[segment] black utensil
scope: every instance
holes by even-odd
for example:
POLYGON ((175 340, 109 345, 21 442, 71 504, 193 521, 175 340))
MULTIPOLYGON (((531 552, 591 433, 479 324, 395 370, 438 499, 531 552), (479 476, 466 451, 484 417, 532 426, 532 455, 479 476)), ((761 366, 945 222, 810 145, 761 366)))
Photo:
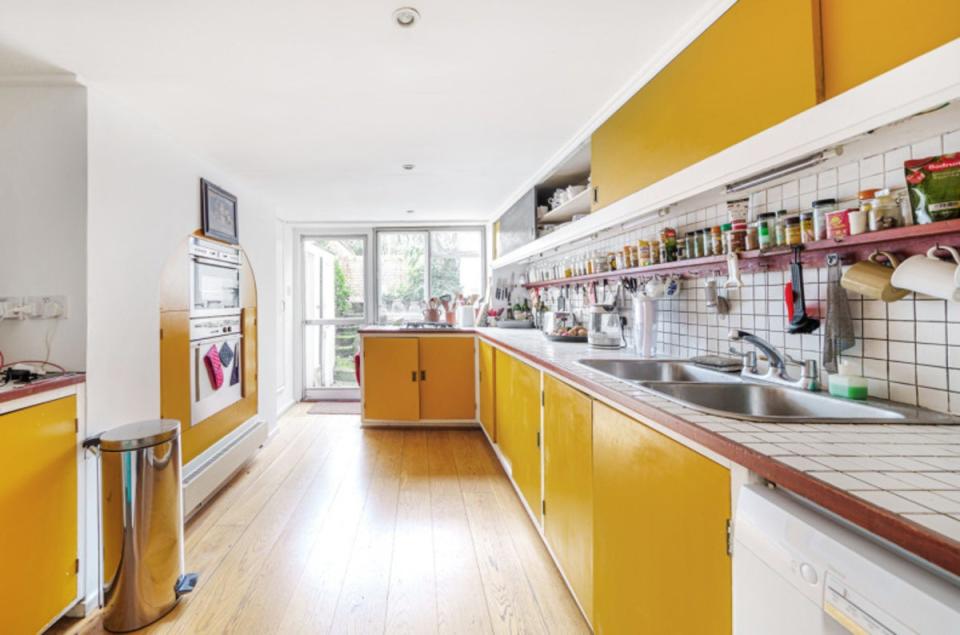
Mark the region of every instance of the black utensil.
POLYGON ((789 324, 788 332, 792 334, 802 334, 814 332, 820 325, 820 321, 809 316, 806 311, 803 278, 803 270, 800 256, 801 248, 795 246, 793 261, 790 266, 792 286, 794 313, 794 317, 789 324))

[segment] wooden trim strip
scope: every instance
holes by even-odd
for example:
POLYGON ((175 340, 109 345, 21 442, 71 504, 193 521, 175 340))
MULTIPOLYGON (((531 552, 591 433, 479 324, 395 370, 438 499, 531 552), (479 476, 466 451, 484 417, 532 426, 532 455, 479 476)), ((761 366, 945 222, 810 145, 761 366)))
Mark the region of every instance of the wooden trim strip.
POLYGON ((76 373, 45 380, 40 380, 4 391, 0 393, 0 403, 6 402, 48 391, 85 382, 85 374, 81 373, 76 373))

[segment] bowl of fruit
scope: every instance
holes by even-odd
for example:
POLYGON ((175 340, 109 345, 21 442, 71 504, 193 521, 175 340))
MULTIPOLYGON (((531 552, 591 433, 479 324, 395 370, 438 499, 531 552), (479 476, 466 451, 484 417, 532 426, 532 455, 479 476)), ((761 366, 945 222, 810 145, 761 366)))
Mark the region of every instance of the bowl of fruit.
POLYGON ((551 341, 572 343, 575 342, 587 342, 587 330, 584 326, 578 325, 569 326, 559 325, 549 332, 544 333, 547 339, 551 341))

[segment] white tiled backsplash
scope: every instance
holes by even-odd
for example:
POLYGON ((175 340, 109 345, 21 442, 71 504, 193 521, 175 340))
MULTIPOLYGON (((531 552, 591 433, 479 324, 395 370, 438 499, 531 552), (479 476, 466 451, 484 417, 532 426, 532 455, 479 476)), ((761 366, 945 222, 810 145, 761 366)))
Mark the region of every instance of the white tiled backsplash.
MULTIPOLYGON (((857 340, 856 345, 842 354, 867 376, 871 396, 960 414, 960 304, 911 295, 890 305, 848 293, 857 340)), ((857 193, 865 188, 905 188, 903 161, 948 152, 960 152, 960 111, 955 105, 942 112, 877 131, 845 145, 844 154, 816 168, 749 192, 757 212, 807 209, 814 199, 837 198, 844 207, 856 206, 857 193)), ((686 357, 707 353, 727 353, 731 344, 726 336, 731 327, 753 332, 798 359, 821 359, 822 327, 810 335, 788 335, 783 286, 790 279, 787 270, 743 274, 744 288, 729 291, 730 313, 721 317, 705 306, 705 277, 683 280, 677 297, 659 300, 659 354, 686 357)), ((676 227, 681 238, 686 232, 726 222, 725 200, 732 197, 718 191, 675 206, 668 218, 651 220, 651 224, 632 230, 609 231, 581 246, 539 259, 545 266, 587 253, 617 251, 641 238, 652 240, 663 226, 676 227)), ((820 303, 826 299, 827 268, 804 268, 808 312, 822 318, 820 303)), ((579 296, 571 287, 568 307, 576 311, 585 308, 585 292, 579 296)), ((624 293, 623 315, 630 319, 630 298, 624 293)), ((799 376, 799 369, 791 365, 791 374, 799 376)), ((736 345, 741 351, 750 345, 736 345)), ((959 237, 951 242, 960 246, 959 237)), ((530 264, 519 267, 526 272, 530 264)))

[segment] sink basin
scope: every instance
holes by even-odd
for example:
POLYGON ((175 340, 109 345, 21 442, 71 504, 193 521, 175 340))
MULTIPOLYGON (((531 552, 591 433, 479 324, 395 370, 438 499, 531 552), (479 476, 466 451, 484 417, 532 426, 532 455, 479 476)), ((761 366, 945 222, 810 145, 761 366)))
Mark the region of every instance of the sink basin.
POLYGON ((673 360, 639 359, 580 359, 580 364, 592 369, 626 381, 641 382, 649 381, 664 382, 689 382, 738 383, 742 381, 737 373, 727 373, 704 368, 688 362, 673 360))
POLYGON ((885 402, 861 402, 836 398, 824 394, 775 385, 745 381, 737 383, 641 382, 642 387, 670 400, 707 413, 747 420, 793 422, 902 423, 957 424, 957 418, 927 410, 885 402))

